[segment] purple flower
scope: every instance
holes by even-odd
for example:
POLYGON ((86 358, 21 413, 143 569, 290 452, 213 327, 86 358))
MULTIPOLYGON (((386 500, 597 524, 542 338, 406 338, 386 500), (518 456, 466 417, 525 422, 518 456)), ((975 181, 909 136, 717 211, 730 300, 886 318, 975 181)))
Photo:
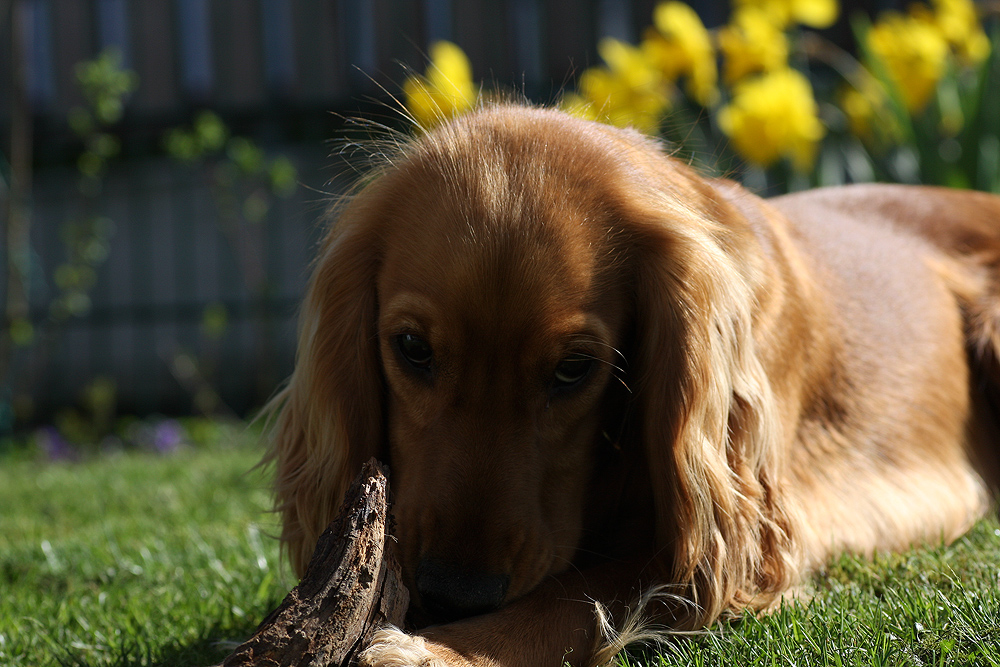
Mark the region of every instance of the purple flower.
POLYGON ((173 452, 182 444, 184 436, 184 431, 180 423, 175 420, 165 420, 158 423, 155 427, 152 441, 153 447, 158 453, 165 454, 173 452))
POLYGON ((42 450, 50 461, 75 461, 79 459, 79 453, 75 447, 65 439, 55 427, 51 426, 46 426, 39 429, 36 433, 36 440, 42 450))

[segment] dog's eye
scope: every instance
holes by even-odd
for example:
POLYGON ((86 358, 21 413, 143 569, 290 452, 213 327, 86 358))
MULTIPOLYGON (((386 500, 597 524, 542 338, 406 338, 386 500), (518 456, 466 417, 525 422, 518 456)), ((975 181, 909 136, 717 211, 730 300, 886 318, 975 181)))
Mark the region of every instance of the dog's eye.
POLYGON ((411 334, 402 334, 396 337, 396 344, 400 354, 406 362, 416 369, 423 371, 428 370, 433 359, 433 352, 429 344, 418 336, 411 334))
POLYGON ((563 359, 556 367, 554 374, 555 382, 555 386, 564 388, 575 385, 582 381, 587 375, 592 367, 593 359, 590 357, 578 354, 573 354, 563 359))

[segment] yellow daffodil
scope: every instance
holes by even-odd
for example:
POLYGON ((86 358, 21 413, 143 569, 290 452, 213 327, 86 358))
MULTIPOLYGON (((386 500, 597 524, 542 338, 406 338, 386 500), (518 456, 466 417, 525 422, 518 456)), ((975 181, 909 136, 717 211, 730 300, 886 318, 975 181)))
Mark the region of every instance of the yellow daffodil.
POLYGON ((818 144, 825 134, 825 129, 818 116, 818 108, 809 80, 797 70, 783 69, 741 81, 734 89, 731 102, 719 111, 718 120, 721 129, 730 139, 736 150, 749 161, 765 167, 770 166, 782 158, 789 158, 798 171, 807 171, 813 164, 818 144))
POLYGON ((847 117, 849 127, 852 134, 869 143, 873 140, 874 132, 874 121, 876 117, 878 101, 873 99, 853 86, 848 86, 839 93, 839 105, 847 117))
POLYGON ((467 111, 473 107, 478 97, 478 91, 472 79, 471 66, 467 57, 460 47, 448 41, 439 41, 431 45, 429 52, 431 60, 424 77, 412 76, 405 81, 403 88, 406 108, 421 129, 426 130, 449 118, 467 111))
POLYGON ((729 24, 720 29, 718 35, 719 48, 724 57, 724 80, 730 85, 750 74, 766 71, 773 71, 787 66, 788 52, 788 41, 786 36, 768 16, 766 12, 758 7, 746 6, 735 11, 729 24))
POLYGON ((686 88, 693 99, 703 106, 709 106, 717 100, 717 72, 714 49, 708 32, 696 12, 686 4, 672 0, 657 5, 654 11, 655 30, 648 31, 642 45, 646 57, 672 82, 682 76, 686 77, 686 88))
POLYGON ((604 38, 598 45, 599 54, 608 66, 590 68, 584 71, 578 83, 578 94, 567 95, 563 100, 562 107, 575 115, 623 127, 633 127, 645 133, 654 134, 658 131, 661 120, 669 105, 669 85, 658 70, 651 65, 638 48, 611 38, 604 38))
POLYGON ((888 74, 909 112, 920 112, 925 108, 945 71, 949 49, 944 36, 933 23, 918 17, 888 11, 870 30, 867 37, 869 49, 885 66, 888 74))
POLYGON ((848 86, 841 90, 838 96, 839 105, 847 117, 849 128, 852 134, 871 146, 876 146, 884 142, 895 143, 900 140, 900 129, 895 118, 889 111, 887 94, 883 87, 874 77, 866 75, 857 86, 848 86))
POLYGON ((766 12, 779 29, 783 29, 793 24, 799 24, 820 29, 832 26, 838 17, 839 11, 837 0, 734 0, 736 8, 751 7, 756 7, 766 12))
POLYGON ((991 48, 989 40, 981 26, 975 5, 971 0, 934 0, 935 11, 931 19, 937 26, 963 65, 976 66, 988 57, 991 48))

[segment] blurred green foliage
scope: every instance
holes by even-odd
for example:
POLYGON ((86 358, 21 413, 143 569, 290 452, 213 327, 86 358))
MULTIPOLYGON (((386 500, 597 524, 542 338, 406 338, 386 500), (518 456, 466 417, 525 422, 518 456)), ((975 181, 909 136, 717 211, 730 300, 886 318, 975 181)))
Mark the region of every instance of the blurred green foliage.
MULTIPOLYGON (((66 121, 82 146, 76 160, 78 205, 58 229, 63 255, 46 276, 33 253, 27 271, 36 278, 26 284, 46 284, 49 292, 44 301, 44 319, 38 319, 39 292, 24 296, 36 309, 8 319, 3 333, 8 339, 11 359, 43 354, 58 340, 70 319, 86 317, 92 311, 92 291, 98 286, 101 270, 112 250, 117 223, 106 214, 101 197, 110 168, 121 152, 120 125, 127 112, 127 101, 140 83, 137 75, 124 67, 120 52, 108 48, 94 59, 76 64, 73 73, 84 103, 70 111, 66 121)), ((297 171, 292 161, 284 155, 271 156, 251 139, 234 135, 218 115, 207 110, 197 113, 191 126, 172 128, 164 134, 163 147, 167 155, 203 176, 216 204, 218 224, 238 261, 248 290, 256 297, 267 293, 270 278, 258 249, 264 245, 263 227, 277 199, 291 196, 298 186, 297 171)), ((57 454, 71 450, 90 451, 112 442, 132 446, 138 440, 125 434, 117 409, 120 387, 98 372, 81 392, 76 404, 57 411, 52 427, 23 437, 45 443, 57 454)), ((227 412, 212 384, 213 362, 205 356, 216 352, 232 321, 224 303, 214 301, 204 306, 200 331, 206 344, 196 353, 178 348, 167 365, 181 384, 191 392, 195 409, 210 415, 227 412)), ((32 386, 23 376, 0 397, 0 437, 32 417, 32 386)))

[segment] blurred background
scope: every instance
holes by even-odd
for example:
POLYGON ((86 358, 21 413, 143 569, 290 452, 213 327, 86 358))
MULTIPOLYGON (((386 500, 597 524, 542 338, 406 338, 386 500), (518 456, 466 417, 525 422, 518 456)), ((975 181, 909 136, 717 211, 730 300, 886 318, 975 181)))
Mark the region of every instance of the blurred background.
MULTIPOLYGON (((408 131, 399 111, 405 80, 428 67, 430 46, 444 39, 460 48, 476 82, 495 90, 515 91, 536 102, 555 103, 576 87, 594 105, 594 75, 588 88, 580 79, 589 71, 618 76, 613 47, 645 40, 658 4, 647 0, 7 0, 0 2, 0 309, 0 439, 6 445, 27 437, 56 457, 75 447, 172 447, 179 438, 177 417, 246 418, 266 402, 293 367, 297 309, 327 206, 363 168, 364 151, 352 148, 372 133, 353 117, 408 131)), ((847 105, 819 101, 817 115, 824 145, 787 169, 736 151, 719 169, 768 191, 850 180, 926 180, 918 164, 925 151, 896 136, 894 147, 850 136, 847 105)), ((808 72, 817 94, 835 98, 845 71, 866 59, 859 28, 904 2, 850 0, 806 33, 781 25, 791 41, 785 60, 808 72)), ((724 152, 739 140, 734 129, 735 78, 724 72, 712 98, 689 91, 681 135, 717 134, 722 141, 702 140, 710 152, 724 152)), ((688 2, 715 42, 734 9, 723 0, 688 2)), ((947 85, 941 84, 945 112, 933 112, 934 155, 960 140, 983 143, 982 134, 964 140, 947 120, 947 85)), ((982 57, 954 87, 958 96, 967 79, 980 99, 989 83, 982 57)), ((919 134, 918 108, 899 109, 899 90, 886 94, 887 113, 911 119, 905 129, 919 134)), ((672 30, 665 17, 659 38, 672 30)))

